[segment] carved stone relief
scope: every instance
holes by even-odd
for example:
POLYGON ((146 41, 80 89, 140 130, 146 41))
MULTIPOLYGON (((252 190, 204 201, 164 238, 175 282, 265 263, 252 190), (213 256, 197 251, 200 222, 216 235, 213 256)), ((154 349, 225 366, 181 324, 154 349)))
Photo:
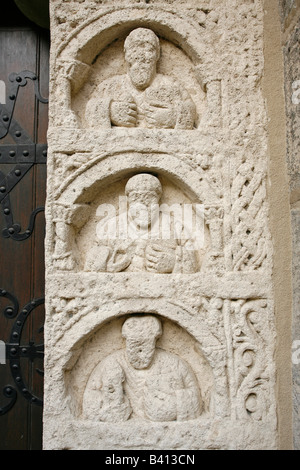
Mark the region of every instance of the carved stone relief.
POLYGON ((188 93, 178 82, 167 75, 157 74, 157 63, 160 57, 160 46, 159 39, 151 29, 143 28, 137 28, 128 35, 124 44, 124 53, 127 66, 127 73, 123 75, 118 75, 107 80, 98 86, 92 98, 88 101, 85 113, 85 120, 93 127, 137 127, 175 129, 193 129, 196 119, 196 107, 188 93))
POLYGON ((274 351, 275 343, 272 289, 272 245, 269 234, 266 158, 265 110, 260 88, 262 68, 262 11, 259 0, 231 8, 223 0, 205 9, 194 2, 171 2, 74 2, 51 1, 52 24, 55 31, 52 47, 52 97, 50 109, 46 255, 47 271, 46 361, 44 448, 206 448, 277 448, 274 351), (228 37, 228 25, 235 34, 235 41, 228 37))
POLYGON ((234 202, 231 211, 233 236, 232 237, 233 270, 255 270, 264 264, 267 256, 268 249, 268 237, 265 226, 265 200, 266 196, 265 179, 265 173, 264 169, 257 170, 254 165, 248 162, 243 162, 237 170, 237 173, 232 183, 231 195, 234 202))
POLYGON ((250 300, 246 302, 241 300, 232 302, 231 306, 233 339, 232 344, 232 353, 234 372, 233 378, 236 413, 238 418, 243 415, 258 421, 263 420, 269 411, 270 407, 274 407, 272 385, 274 382, 274 377, 269 372, 269 361, 271 357, 268 345, 266 343, 266 339, 270 333, 273 333, 273 329, 268 320, 266 313, 267 302, 264 300, 250 300))
POLYGON ((177 355, 163 350, 156 347, 156 341, 163 334, 160 320, 154 316, 137 315, 127 318, 122 327, 122 335, 126 342, 126 347, 106 357, 96 368, 91 375, 84 394, 83 405, 83 413, 86 418, 101 421, 116 422, 125 421, 135 416, 152 421, 183 421, 198 418, 201 412, 201 394, 195 376, 190 366, 177 355))
POLYGON ((187 220, 187 208, 192 209, 192 206, 176 204, 170 205, 160 204, 163 190, 160 181, 155 175, 140 173, 128 179, 125 188, 125 197, 121 201, 125 207, 119 208, 119 212, 110 209, 108 205, 99 207, 99 215, 108 214, 98 222, 95 236, 96 242, 87 253, 83 270, 93 272, 134 272, 145 271, 164 274, 173 273, 194 273, 200 270, 198 250, 204 251, 204 225, 203 220, 195 220, 197 216, 203 218, 203 214, 194 215, 195 227, 190 220, 184 221, 184 207, 187 220), (197 246, 197 234, 200 239, 197 246))

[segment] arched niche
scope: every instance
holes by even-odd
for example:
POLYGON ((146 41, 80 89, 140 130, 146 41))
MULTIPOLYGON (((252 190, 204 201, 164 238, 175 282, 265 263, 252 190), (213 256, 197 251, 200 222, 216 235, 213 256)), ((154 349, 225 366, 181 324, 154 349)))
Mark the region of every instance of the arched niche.
MULTIPOLYGON (((109 259, 116 263, 126 256, 130 257, 130 250, 135 251, 140 242, 134 242, 135 236, 142 238, 146 236, 147 240, 143 240, 148 248, 159 245, 164 251, 176 236, 174 224, 181 225, 186 231, 187 236, 193 237, 192 231, 197 234, 198 239, 195 243, 195 254, 185 251, 185 261, 176 260, 173 272, 199 272, 206 254, 210 248, 210 237, 208 227, 205 226, 203 205, 191 199, 175 184, 167 177, 160 173, 146 172, 146 175, 154 176, 161 186, 162 192, 159 202, 159 215, 156 219, 157 225, 150 225, 147 230, 147 234, 139 229, 135 231, 131 221, 128 197, 125 192, 126 185, 131 179, 131 174, 112 184, 106 185, 103 191, 99 190, 89 204, 89 218, 76 233, 75 242, 76 263, 82 271, 97 272, 95 257, 101 257, 101 246, 110 246, 114 253, 109 259), (110 236, 105 230, 112 230, 110 236), (122 225, 126 219, 126 228, 122 225), (124 254, 127 246, 129 251, 124 254)), ((131 264, 126 268, 116 265, 117 272, 125 271, 135 272, 133 258, 131 264)), ((143 176, 144 172, 138 172, 132 176, 143 176)), ((100 269, 105 269, 101 265, 100 269)))
POLYGON ((195 79, 202 90, 207 91, 209 101, 215 105, 216 101, 215 95, 220 92, 219 85, 215 86, 214 83, 219 83, 220 77, 216 76, 211 67, 212 57, 216 60, 217 52, 212 50, 213 44, 208 46, 198 24, 194 24, 192 19, 169 9, 158 8, 153 6, 143 5, 144 6, 127 7, 95 14, 73 31, 58 49, 56 57, 56 87, 58 99, 53 117, 57 125, 64 125, 68 127, 78 127, 78 121, 72 107, 72 95, 77 93, 85 83, 90 75, 91 70, 99 55, 110 45, 119 39, 123 38, 135 28, 144 27, 152 29, 161 39, 169 42, 181 50, 190 59, 195 75, 195 79), (211 86, 211 93, 207 88, 211 86))
MULTIPOLYGON (((119 94, 128 72, 128 66, 125 61, 124 44, 127 35, 116 39, 103 50, 94 60, 90 67, 84 83, 79 88, 73 80, 72 89, 72 108, 76 115, 80 126, 85 129, 92 128, 96 129, 114 127, 109 121, 109 114, 108 110, 104 111, 110 99, 118 99, 119 94), (96 122, 92 110, 96 102, 98 106, 102 105, 102 111, 96 122)), ((172 80, 172 84, 178 86, 178 90, 184 99, 188 96, 190 101, 195 108, 195 120, 194 125, 195 129, 199 128, 203 116, 206 110, 206 95, 199 83, 198 76, 193 63, 187 54, 179 47, 169 40, 159 37, 160 47, 160 57, 156 66, 156 71, 161 80, 172 80)), ((157 95, 159 88, 157 82, 155 87, 157 95)), ((145 122, 142 126, 141 124, 137 127, 145 127, 145 122)))
POLYGON ((154 299, 137 299, 129 301, 125 299, 115 302, 102 305, 97 314, 91 313, 85 320, 86 326, 78 339, 79 325, 73 326, 72 332, 66 332, 63 342, 73 338, 73 344, 66 355, 67 359, 62 366, 64 372, 65 394, 68 398, 70 409, 73 415, 79 419, 82 412, 82 402, 86 387, 93 372, 100 362, 111 354, 125 347, 124 339, 121 335, 121 328, 126 319, 134 315, 155 315, 162 321, 163 334, 157 343, 157 347, 177 355, 190 365, 197 379, 203 403, 203 415, 212 417, 215 412, 216 393, 219 397, 218 413, 226 414, 226 398, 223 393, 226 380, 226 373, 224 364, 218 363, 218 374, 214 373, 216 366, 211 351, 219 347, 219 345, 207 326, 202 323, 200 328, 195 326, 197 322, 187 319, 186 311, 166 301, 154 299))
MULTIPOLYGON (((221 207, 221 201, 209 186, 207 178, 203 177, 184 161, 172 155, 165 155, 162 159, 160 154, 146 154, 134 152, 129 152, 121 155, 117 154, 104 157, 99 157, 77 171, 65 185, 65 190, 61 189, 61 195, 58 199, 56 207, 66 214, 59 219, 64 219, 66 228, 63 233, 60 247, 57 242, 61 240, 56 237, 55 251, 57 256, 63 256, 63 252, 69 253, 73 252, 73 261, 77 271, 81 271, 85 263, 84 259, 91 250, 96 239, 97 209, 100 205, 113 205, 116 209, 115 215, 118 215, 118 198, 125 197, 124 189, 127 182, 134 175, 144 173, 150 173, 158 178, 163 186, 163 194, 160 204, 167 204, 169 208, 180 205, 180 218, 189 205, 195 215, 195 210, 201 211, 211 207, 221 207)), ((198 237, 195 261, 184 261, 184 265, 175 267, 180 272, 199 272, 205 257, 211 246, 210 234, 203 214, 201 226, 197 225, 198 237), (194 264, 195 268, 184 268, 188 264, 194 264)), ((70 266, 69 258, 65 263, 64 269, 68 269, 66 263, 70 266)), ((220 223, 218 231, 221 233, 222 228, 220 223)), ((189 252, 185 254, 190 258, 189 252)), ((193 230, 197 227, 193 224, 193 230)))
POLYGON ((73 31, 69 37, 59 47, 57 57, 68 60, 72 59, 86 64, 91 65, 97 55, 117 38, 124 36, 137 27, 145 27, 150 28, 161 37, 170 41, 181 48, 191 59, 196 66, 205 61, 206 48, 202 37, 199 33, 199 25, 194 24, 183 15, 179 15, 173 11, 155 7, 147 8, 134 6, 121 8, 103 13, 97 13, 73 31))

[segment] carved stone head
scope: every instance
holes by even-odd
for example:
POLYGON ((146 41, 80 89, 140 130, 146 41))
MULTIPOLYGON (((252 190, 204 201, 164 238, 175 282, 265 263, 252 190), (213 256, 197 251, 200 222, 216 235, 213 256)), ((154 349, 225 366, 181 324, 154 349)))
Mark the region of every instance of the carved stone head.
POLYGON ((156 73, 156 65, 160 55, 160 50, 159 39, 152 30, 145 28, 137 28, 130 33, 126 39, 124 44, 125 58, 128 65, 128 72, 133 85, 137 88, 142 90, 147 88, 151 83, 156 73))
POLYGON ((136 369, 145 369, 150 366, 154 358, 157 339, 162 335, 162 329, 161 322, 154 316, 147 315, 143 316, 134 316, 127 319, 124 323, 122 329, 122 335, 126 340, 126 353, 129 363, 136 369))
POLYGON ((153 221, 157 217, 158 205, 162 192, 162 187, 160 181, 154 176, 150 174, 138 174, 129 179, 125 188, 125 193, 128 199, 129 209, 129 215, 135 224, 143 228, 147 228, 153 221))

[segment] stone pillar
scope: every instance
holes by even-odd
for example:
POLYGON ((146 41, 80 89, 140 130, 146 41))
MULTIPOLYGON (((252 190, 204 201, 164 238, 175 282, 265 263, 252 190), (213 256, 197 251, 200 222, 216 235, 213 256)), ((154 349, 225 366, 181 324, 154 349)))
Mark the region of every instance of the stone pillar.
POLYGON ((290 208, 293 242, 293 264, 292 268, 293 278, 293 326, 292 341, 293 385, 293 426, 294 448, 300 450, 300 312, 299 308, 300 302, 300 290, 299 286, 300 266, 300 259, 299 255, 300 245, 300 169, 299 161, 300 145, 300 49, 299 45, 300 37, 300 2, 296 0, 284 1, 280 0, 280 4, 282 31, 282 44, 284 60, 285 84, 286 118, 286 136, 287 162, 289 182, 290 208))
POLYGON ((268 115, 262 90, 264 15, 263 1, 243 2, 233 0, 173 1, 74 1, 50 0, 52 37, 51 56, 51 89, 48 141, 49 147, 46 254, 46 291, 44 449, 276 449, 280 447, 277 417, 276 360, 276 325, 274 317, 273 242, 269 224, 268 169, 268 115))

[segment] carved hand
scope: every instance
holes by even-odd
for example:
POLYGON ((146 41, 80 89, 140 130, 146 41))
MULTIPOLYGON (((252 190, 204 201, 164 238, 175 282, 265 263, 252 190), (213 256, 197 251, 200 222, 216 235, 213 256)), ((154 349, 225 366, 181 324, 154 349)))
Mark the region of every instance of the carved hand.
POLYGON ((144 104, 143 109, 145 116, 147 122, 150 128, 160 128, 171 129, 175 128, 176 123, 177 119, 177 115, 176 111, 173 107, 168 104, 151 102, 144 104))
POLYGON ((131 97, 128 101, 112 101, 110 107, 110 116, 112 124, 116 126, 125 127, 135 127, 137 120, 137 107, 135 103, 131 97))
POLYGON ((131 262, 131 258, 128 256, 126 252, 122 251, 121 249, 115 248, 112 253, 110 258, 107 263, 107 271, 110 272, 120 272, 127 268, 131 262))
POLYGON ((175 252, 176 248, 158 244, 152 244, 147 247, 146 252, 146 264, 147 270, 151 272, 162 273, 171 273, 174 269, 176 258, 176 254, 175 252))

